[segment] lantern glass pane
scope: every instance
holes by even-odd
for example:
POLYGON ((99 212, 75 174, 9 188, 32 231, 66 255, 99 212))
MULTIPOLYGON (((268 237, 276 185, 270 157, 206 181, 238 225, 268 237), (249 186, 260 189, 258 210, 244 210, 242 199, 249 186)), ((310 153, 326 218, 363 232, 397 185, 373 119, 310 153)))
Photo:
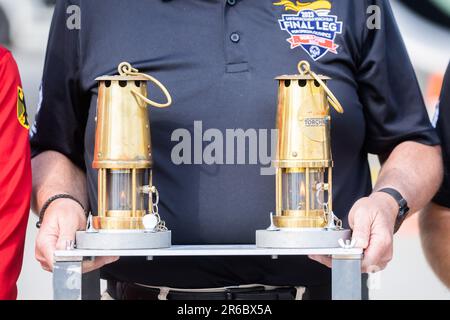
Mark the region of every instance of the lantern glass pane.
POLYGON ((288 172, 284 171, 282 174, 282 188, 283 192, 282 211, 291 211, 306 210, 306 178, 304 172, 288 172))
POLYGON ((149 175, 146 175, 146 174, 148 170, 144 169, 137 169, 136 172, 136 210, 144 210, 145 202, 145 195, 142 191, 142 187, 148 183, 145 181, 149 180, 145 178, 149 175))
POLYGON ((107 210, 118 210, 123 211, 132 209, 132 171, 129 169, 119 170, 108 170, 107 177, 107 210))

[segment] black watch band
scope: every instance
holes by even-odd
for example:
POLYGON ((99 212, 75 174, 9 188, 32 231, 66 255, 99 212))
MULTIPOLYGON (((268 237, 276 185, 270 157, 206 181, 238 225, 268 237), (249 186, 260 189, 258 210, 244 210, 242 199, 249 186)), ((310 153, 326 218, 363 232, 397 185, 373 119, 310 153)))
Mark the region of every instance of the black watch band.
POLYGON ((45 212, 52 202, 58 199, 69 199, 74 201, 79 204, 85 213, 85 215, 87 215, 87 211, 79 200, 72 196, 68 194, 58 194, 49 198, 44 204, 41 209, 39 213, 39 219, 35 226, 40 229, 44 216, 45 212))
POLYGON ((396 190, 392 188, 383 188, 383 189, 376 191, 386 193, 393 197, 399 206, 399 210, 397 218, 395 224, 394 229, 394 233, 396 233, 399 229, 403 222, 406 218, 410 210, 408 206, 407 202, 400 193, 396 190))

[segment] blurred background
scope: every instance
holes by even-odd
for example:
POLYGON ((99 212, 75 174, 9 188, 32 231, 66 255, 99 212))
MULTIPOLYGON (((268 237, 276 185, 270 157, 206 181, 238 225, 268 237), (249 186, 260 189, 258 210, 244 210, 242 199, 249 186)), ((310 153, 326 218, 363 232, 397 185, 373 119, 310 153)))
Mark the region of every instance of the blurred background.
MULTIPOLYGON (((390 0, 422 88, 430 116, 433 116, 441 87, 444 73, 450 59, 450 0, 390 0)), ((14 54, 19 66, 26 95, 30 123, 33 123, 39 96, 39 87, 47 39, 55 0, 0 0, 0 43, 7 46, 14 54)), ((395 239, 394 259, 386 270, 372 277, 370 288, 370 299, 450 299, 450 291, 445 288, 433 274, 423 255, 418 234, 417 219, 413 217, 406 222, 395 239)), ((34 241, 37 232, 35 225, 37 218, 30 214, 26 243, 24 264, 19 283, 19 299, 52 299, 51 275, 41 269, 34 257, 34 241)), ((370 157, 373 178, 376 179, 380 164, 375 157, 370 157)))

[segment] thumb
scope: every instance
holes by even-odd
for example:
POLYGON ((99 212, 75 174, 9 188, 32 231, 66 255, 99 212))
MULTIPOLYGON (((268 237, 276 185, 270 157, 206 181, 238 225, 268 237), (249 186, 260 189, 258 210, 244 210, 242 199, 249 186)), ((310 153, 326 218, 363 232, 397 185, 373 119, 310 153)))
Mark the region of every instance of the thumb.
POLYGON ((75 230, 71 233, 67 233, 69 232, 64 233, 60 233, 56 245, 56 250, 66 250, 71 243, 74 243, 76 230, 75 230))
POLYGON ((77 219, 70 218, 66 217, 69 219, 63 219, 66 220, 62 223, 59 223, 59 232, 58 239, 56 245, 56 250, 64 250, 67 248, 67 244, 71 242, 70 241, 74 242, 75 240, 76 232, 81 229, 80 226, 80 221, 77 219))
POLYGON ((352 209, 349 215, 349 220, 350 226, 353 231, 352 235, 352 239, 355 243, 355 247, 365 249, 369 246, 370 233, 371 227, 371 220, 367 212, 361 208, 352 209))

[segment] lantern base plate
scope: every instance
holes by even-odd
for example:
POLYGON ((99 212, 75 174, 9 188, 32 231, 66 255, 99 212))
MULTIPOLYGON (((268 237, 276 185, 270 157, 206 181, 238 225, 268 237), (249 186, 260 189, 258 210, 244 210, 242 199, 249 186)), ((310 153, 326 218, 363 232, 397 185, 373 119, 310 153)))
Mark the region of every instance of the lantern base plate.
POLYGON ((287 248, 292 249, 315 248, 340 248, 339 241, 341 238, 344 242, 351 239, 351 230, 339 230, 335 231, 323 229, 308 229, 304 230, 300 229, 294 230, 287 230, 279 229, 277 230, 260 230, 256 231, 256 246, 260 248, 287 248))
POLYGON ((119 250, 142 249, 152 249, 169 248, 171 245, 171 231, 150 232, 133 230, 125 230, 103 231, 95 232, 78 231, 76 234, 76 249, 101 250, 119 250))

